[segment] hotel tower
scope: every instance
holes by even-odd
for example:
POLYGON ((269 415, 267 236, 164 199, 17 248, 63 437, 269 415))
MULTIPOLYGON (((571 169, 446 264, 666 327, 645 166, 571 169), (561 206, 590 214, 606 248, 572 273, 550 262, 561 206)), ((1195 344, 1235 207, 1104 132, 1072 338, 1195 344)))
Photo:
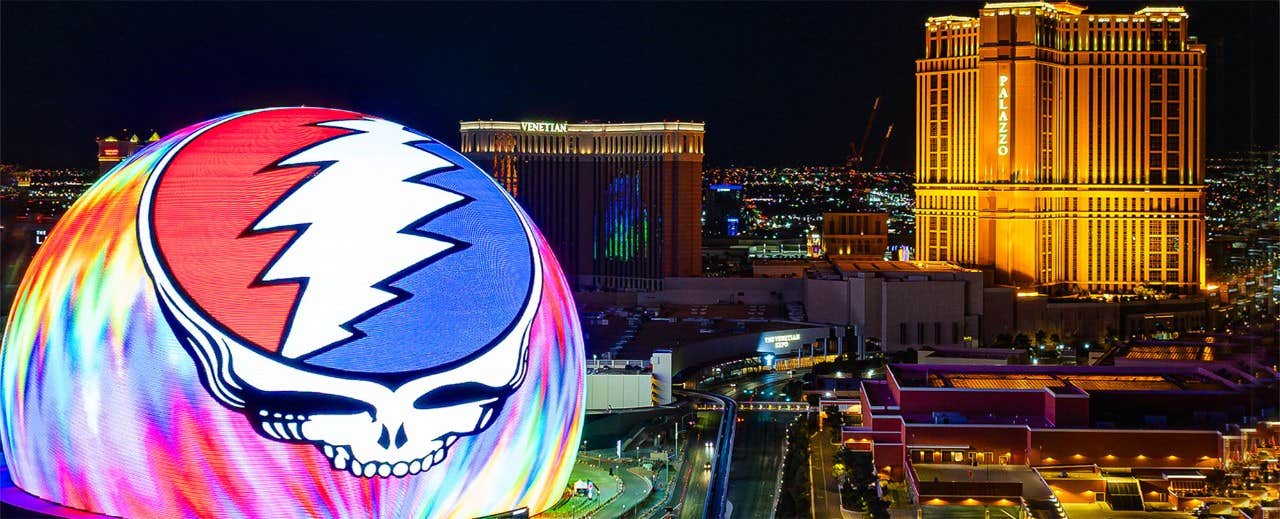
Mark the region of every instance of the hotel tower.
POLYGON ((1048 293, 1130 293, 1141 286, 1167 292, 1194 292, 1203 284, 1205 263, 1204 127, 1205 47, 1187 32, 1188 14, 1180 7, 1148 7, 1131 14, 1085 14, 1085 7, 1065 2, 986 3, 977 17, 951 16, 929 18, 925 25, 924 57, 916 61, 916 186, 917 258, 947 261, 991 271, 995 283, 1048 293))
POLYGON ((460 123, 462 153, 495 177, 522 205, 542 231, 576 288, 644 291, 661 289, 663 278, 701 276, 701 194, 704 123, 669 122, 601 124, 597 123, 466 121, 460 123))

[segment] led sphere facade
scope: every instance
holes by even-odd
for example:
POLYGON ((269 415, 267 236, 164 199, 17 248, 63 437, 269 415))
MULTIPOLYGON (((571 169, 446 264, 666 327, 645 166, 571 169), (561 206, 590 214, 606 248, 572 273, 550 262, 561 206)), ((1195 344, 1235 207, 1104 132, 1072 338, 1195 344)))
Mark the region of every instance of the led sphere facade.
POLYGON ((113 169, 72 206, 36 254, 17 293, 0 352, 0 444, 14 484, 32 495, 70 508, 127 517, 475 517, 525 508, 540 513, 560 499, 578 448, 583 414, 583 342, 567 283, 546 242, 512 197, 467 159, 430 137, 373 116, 321 108, 278 108, 237 113, 188 127, 153 143, 113 169))

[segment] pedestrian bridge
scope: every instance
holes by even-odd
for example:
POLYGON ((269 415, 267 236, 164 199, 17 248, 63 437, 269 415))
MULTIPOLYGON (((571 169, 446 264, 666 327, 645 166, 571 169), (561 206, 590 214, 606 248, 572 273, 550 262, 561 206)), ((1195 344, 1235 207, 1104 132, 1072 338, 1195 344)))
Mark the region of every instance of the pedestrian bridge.
MULTIPOLYGON (((743 412, 792 412, 805 413, 813 411, 812 407, 806 402, 772 401, 746 401, 738 403, 738 411, 743 412)), ((723 405, 719 404, 705 403, 700 403, 694 406, 696 410, 723 410, 723 405)))

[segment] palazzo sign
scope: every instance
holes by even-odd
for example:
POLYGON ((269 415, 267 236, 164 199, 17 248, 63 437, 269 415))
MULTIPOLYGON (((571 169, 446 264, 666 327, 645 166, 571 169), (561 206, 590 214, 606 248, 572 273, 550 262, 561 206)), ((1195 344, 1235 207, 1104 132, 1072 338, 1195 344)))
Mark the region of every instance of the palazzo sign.
POLYGON ((1009 111, 1009 76, 1002 73, 999 77, 998 102, 998 142, 997 151, 999 156, 1005 156, 1009 154, 1009 128, 1010 124, 1009 111))

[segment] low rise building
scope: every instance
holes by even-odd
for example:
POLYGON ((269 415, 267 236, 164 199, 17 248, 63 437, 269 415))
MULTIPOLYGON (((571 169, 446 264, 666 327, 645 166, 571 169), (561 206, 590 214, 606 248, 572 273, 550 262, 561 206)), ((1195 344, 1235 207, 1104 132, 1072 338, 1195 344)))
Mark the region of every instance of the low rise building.
POLYGON ((860 344, 870 341, 880 343, 886 352, 926 346, 966 344, 971 337, 978 336, 983 309, 982 272, 941 262, 872 261, 834 261, 834 271, 806 278, 804 284, 805 304, 810 321, 852 326, 860 344))
POLYGON ((587 412, 592 413, 644 408, 672 403, 672 354, 670 350, 656 350, 649 360, 597 359, 588 359, 586 380, 587 412))
POLYGON ((822 229, 821 240, 823 252, 832 260, 859 260, 866 261, 883 260, 888 244, 888 213, 824 213, 822 219, 822 229))
MULTIPOLYGON (((1165 363, 1140 366, 973 366, 893 365, 884 380, 864 380, 860 395, 863 426, 843 429, 843 437, 848 448, 870 451, 883 478, 906 481, 923 505, 961 504, 956 497, 980 490, 976 483, 1014 482, 1032 468, 1041 474, 1087 467, 1100 479, 1124 479, 1125 485, 1182 506, 1172 481, 1178 475, 1223 467, 1226 454, 1221 429, 1226 423, 1253 423, 1262 410, 1255 403, 1262 393, 1217 374, 1212 365, 1165 363), (999 479, 981 480, 975 473, 1001 471, 999 479)), ((1021 498, 1026 504, 1047 498, 1040 490, 1052 490, 1054 499, 1064 502, 1109 499, 1114 491, 1109 485, 1100 489, 1061 482, 1042 488, 1024 483, 1021 498)), ((991 499, 1018 502, 1005 490, 991 499)), ((1275 384, 1269 386, 1274 401, 1275 384)))

